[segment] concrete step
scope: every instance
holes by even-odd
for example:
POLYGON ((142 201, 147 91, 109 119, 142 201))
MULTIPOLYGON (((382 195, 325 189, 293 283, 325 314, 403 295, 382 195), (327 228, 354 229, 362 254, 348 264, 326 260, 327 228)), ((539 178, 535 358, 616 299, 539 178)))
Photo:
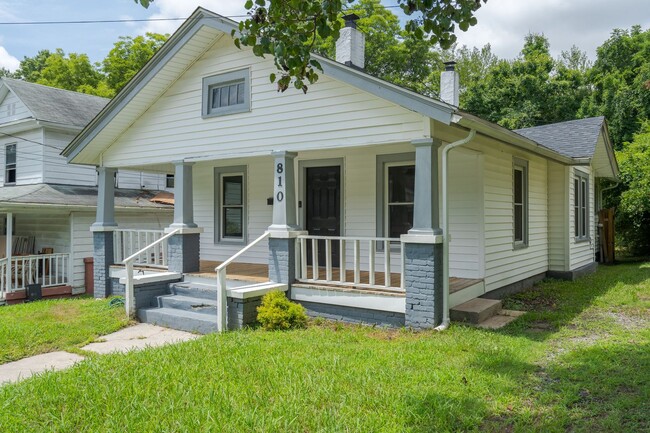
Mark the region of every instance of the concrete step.
POLYGON ((151 308, 138 310, 138 316, 141 322, 153 324, 179 330, 204 334, 217 332, 217 315, 211 315, 195 312, 165 307, 163 308, 151 308))
POLYGON ((214 285, 203 284, 199 283, 192 283, 182 282, 170 284, 171 294, 188 297, 212 300, 217 300, 217 295, 216 280, 214 285))
POLYGON ((488 318, 478 324, 478 327, 486 329, 499 329, 505 326, 515 320, 526 312, 521 311, 509 310, 501 310, 498 314, 488 318))
POLYGON ((500 300, 496 300, 481 298, 476 298, 462 304, 456 306, 450 310, 450 317, 452 321, 466 322, 473 324, 478 324, 497 314, 502 308, 502 303, 500 300))
POLYGON ((180 295, 167 295, 158 297, 158 306, 162 308, 171 308, 199 313, 217 315, 217 299, 211 299, 199 298, 180 295))

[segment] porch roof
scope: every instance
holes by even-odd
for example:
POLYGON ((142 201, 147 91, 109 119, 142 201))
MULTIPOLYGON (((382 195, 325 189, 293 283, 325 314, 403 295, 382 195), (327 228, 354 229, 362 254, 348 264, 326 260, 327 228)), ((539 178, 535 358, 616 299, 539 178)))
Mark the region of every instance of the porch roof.
MULTIPOLYGON (((22 206, 49 205, 67 207, 96 207, 97 201, 98 188, 90 186, 81 186, 50 184, 33 184, 31 185, 22 185, 0 188, 0 205, 4 207, 12 206, 22 206)), ((161 209, 172 210, 171 206, 150 201, 159 191, 148 191, 128 189, 115 189, 115 207, 120 208, 149 209, 161 209)))

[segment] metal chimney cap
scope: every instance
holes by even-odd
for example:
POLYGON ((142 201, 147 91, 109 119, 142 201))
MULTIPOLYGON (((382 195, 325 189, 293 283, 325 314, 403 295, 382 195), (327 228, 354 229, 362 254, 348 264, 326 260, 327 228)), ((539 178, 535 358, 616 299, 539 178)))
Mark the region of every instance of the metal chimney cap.
POLYGON ((445 71, 455 71, 455 65, 458 63, 454 61, 449 61, 443 63, 445 66, 445 71))
POLYGON ((342 17, 345 22, 345 27, 355 28, 356 29, 357 28, 356 21, 361 17, 353 13, 352 14, 344 15, 342 17))

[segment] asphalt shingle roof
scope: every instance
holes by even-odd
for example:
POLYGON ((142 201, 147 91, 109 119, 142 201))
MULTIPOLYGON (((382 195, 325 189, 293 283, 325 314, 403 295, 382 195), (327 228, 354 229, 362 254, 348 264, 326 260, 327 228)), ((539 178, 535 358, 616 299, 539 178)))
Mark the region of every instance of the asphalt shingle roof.
MULTIPOLYGON (((98 187, 51 184, 33 184, 29 185, 7 186, 0 189, 0 203, 11 204, 29 204, 60 205, 90 207, 96 207, 98 187)), ((133 208, 156 208, 171 209, 170 205, 155 203, 150 200, 159 192, 153 191, 126 189, 115 189, 115 206, 133 208)))
POLYGON ((513 131, 563 155, 574 158, 593 157, 598 139, 604 121, 604 117, 597 117, 575 120, 516 130, 513 131))
POLYGON ((85 127, 104 107, 109 101, 109 99, 46 86, 9 78, 2 78, 2 80, 28 108, 37 120, 72 126, 85 127))

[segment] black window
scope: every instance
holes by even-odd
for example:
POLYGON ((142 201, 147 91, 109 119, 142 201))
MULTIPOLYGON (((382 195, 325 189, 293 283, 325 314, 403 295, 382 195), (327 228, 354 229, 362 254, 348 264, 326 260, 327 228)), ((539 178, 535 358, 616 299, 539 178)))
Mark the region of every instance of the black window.
POLYGON ((243 238, 243 228, 244 224, 243 217, 244 213, 243 190, 243 175, 224 175, 222 178, 222 229, 221 233, 223 238, 243 238))
POLYGON ((166 177, 166 188, 174 188, 175 184, 175 179, 173 174, 167 174, 166 177))
POLYGON ((514 239, 515 247, 522 247, 527 245, 528 239, 528 183, 527 162, 518 159, 514 161, 513 170, 513 217, 514 239))
POLYGON ((584 173, 576 172, 574 180, 574 231, 575 237, 579 240, 586 240, 589 236, 588 198, 589 192, 589 177, 584 173))
POLYGON ((386 177, 386 210, 385 214, 386 226, 386 235, 391 238, 399 238, 401 234, 406 234, 412 227, 413 223, 414 205, 415 165, 386 165, 387 172, 386 177))
POLYGON ((16 144, 8 144, 5 149, 5 184, 14 184, 16 181, 16 144))

